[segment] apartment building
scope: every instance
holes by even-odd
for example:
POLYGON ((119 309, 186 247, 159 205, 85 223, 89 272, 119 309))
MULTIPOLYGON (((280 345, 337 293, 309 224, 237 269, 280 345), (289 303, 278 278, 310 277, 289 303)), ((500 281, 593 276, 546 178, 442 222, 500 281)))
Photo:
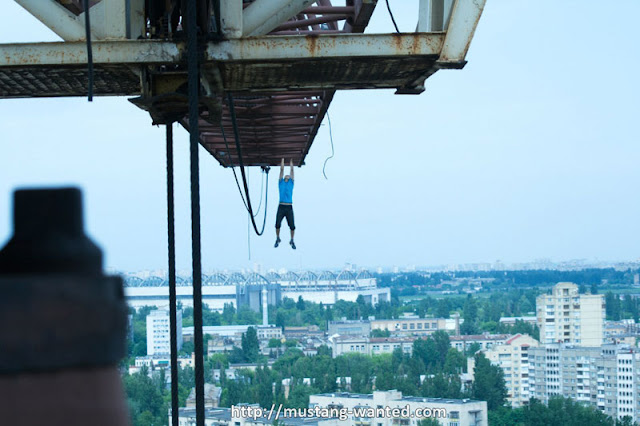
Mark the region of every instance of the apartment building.
POLYGON ((553 287, 551 294, 542 295, 537 297, 536 302, 537 320, 540 331, 540 339, 543 344, 562 342, 582 346, 595 347, 603 344, 603 327, 605 316, 605 302, 604 295, 579 294, 578 287, 575 283, 562 282, 553 287))
POLYGON ((502 344, 493 346, 485 351, 485 355, 493 364, 501 367, 504 373, 505 382, 508 393, 508 400, 512 407, 519 407, 527 404, 531 396, 529 388, 529 350, 539 346, 539 342, 531 336, 524 334, 516 334, 508 339, 502 344))
POLYGON ((635 421, 640 420, 640 361, 640 353, 638 349, 624 345, 604 345, 600 347, 583 347, 565 344, 551 344, 549 345, 529 348, 529 381, 530 395, 546 403, 550 397, 558 395, 570 398, 583 403, 592 405, 606 414, 616 418, 630 417, 635 421))
MULTIPOLYGON (((146 320, 147 348, 147 356, 171 354, 170 341, 170 310, 153 310, 147 315, 146 320)), ((182 334, 182 311, 177 309, 176 316, 177 350, 181 350, 183 341, 182 334)))

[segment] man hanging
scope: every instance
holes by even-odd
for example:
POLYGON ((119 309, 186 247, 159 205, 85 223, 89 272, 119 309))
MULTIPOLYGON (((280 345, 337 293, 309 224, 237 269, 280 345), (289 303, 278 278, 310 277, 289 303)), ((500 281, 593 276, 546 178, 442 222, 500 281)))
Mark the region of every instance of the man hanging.
POLYGON ((293 161, 290 159, 290 174, 285 176, 284 173, 285 161, 282 157, 278 186, 279 184, 279 204, 276 216, 276 241, 274 247, 278 247, 281 241, 280 236, 280 229, 282 221, 286 216, 288 226, 290 227, 291 239, 289 243, 293 249, 297 249, 294 240, 295 227, 292 203, 292 195, 294 184, 294 170, 293 161))

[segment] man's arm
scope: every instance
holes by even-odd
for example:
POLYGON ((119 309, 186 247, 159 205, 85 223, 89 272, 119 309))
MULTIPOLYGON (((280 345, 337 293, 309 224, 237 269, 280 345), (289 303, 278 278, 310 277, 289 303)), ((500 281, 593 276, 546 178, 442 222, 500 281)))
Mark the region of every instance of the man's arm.
POLYGON ((284 177, 284 158, 282 158, 280 167, 280 171, 279 180, 282 180, 284 177))
POLYGON ((294 179, 294 168, 293 161, 294 160, 290 159, 290 177, 293 181, 294 179))

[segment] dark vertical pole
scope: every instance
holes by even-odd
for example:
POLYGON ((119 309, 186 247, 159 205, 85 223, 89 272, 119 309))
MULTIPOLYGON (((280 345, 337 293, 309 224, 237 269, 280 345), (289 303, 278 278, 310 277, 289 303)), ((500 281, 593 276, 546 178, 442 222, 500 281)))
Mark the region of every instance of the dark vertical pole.
POLYGON ((198 153, 199 143, 199 98, 199 75, 198 52, 197 25, 196 0, 187 0, 187 34, 188 68, 189 123, 190 137, 190 164, 191 188, 192 238, 192 274, 193 296, 194 343, 195 365, 196 426, 201 426, 205 425, 204 394, 203 335, 202 325, 201 238, 200 234, 199 157, 198 153))
POLYGON ((172 123, 166 126, 166 159, 167 175, 167 215, 168 237, 168 269, 170 312, 170 334, 171 356, 171 397, 172 419, 172 426, 178 426, 179 422, 178 391, 177 337, 177 333, 176 279, 175 256, 174 183, 173 150, 173 140, 172 123))

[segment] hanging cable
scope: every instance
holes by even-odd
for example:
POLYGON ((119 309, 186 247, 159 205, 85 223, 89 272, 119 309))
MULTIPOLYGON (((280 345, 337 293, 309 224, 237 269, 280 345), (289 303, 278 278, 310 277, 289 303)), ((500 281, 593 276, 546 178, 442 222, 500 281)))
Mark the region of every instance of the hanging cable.
MULTIPOLYGON (((246 210, 249 211, 249 207, 247 203, 239 182, 237 174, 233 165, 230 153, 230 149, 223 126, 220 124, 221 133, 226 147, 227 159, 227 166, 231 167, 238 190, 246 210)), ((257 211, 253 215, 254 218, 257 217, 261 207, 262 201, 262 194, 264 186, 265 174, 266 176, 266 180, 267 188, 266 192, 268 193, 268 172, 270 171, 270 167, 266 166, 262 166, 263 176, 260 193, 261 195, 260 202, 257 211)), ((265 217, 266 215, 267 204, 265 200, 265 217)))
POLYGON ((260 197, 258 207, 255 213, 256 215, 256 217, 259 213, 260 212, 263 200, 263 192, 264 188, 265 172, 263 168, 263 172, 261 176, 261 182, 260 197))
POLYGON ((192 251, 193 322, 194 328, 195 392, 196 426, 205 426, 204 371, 203 330, 202 289, 202 269, 201 246, 199 166, 199 99, 200 79, 198 47, 196 0, 187 0, 186 7, 188 87, 188 118, 190 137, 190 167, 191 199, 192 251))
POLYGON ((88 101, 92 103, 93 97, 93 83, 94 78, 93 61, 92 51, 91 32, 90 16, 89 7, 89 0, 83 0, 83 4, 85 16, 85 30, 87 50, 88 74, 88 101))
POLYGON ((177 331, 176 318, 177 314, 176 283, 175 230, 174 195, 174 176, 173 153, 173 133, 172 124, 166 125, 166 157, 167 179, 167 196, 168 264, 169 297, 170 309, 170 331, 171 363, 170 367, 171 371, 171 408, 172 426, 178 426, 179 422, 178 368, 177 355, 177 331))
POLYGON ((269 169, 268 167, 264 169, 267 174, 265 196, 265 210, 262 229, 258 231, 251 203, 247 181, 242 155, 242 151, 239 136, 239 132, 237 124, 233 98, 230 92, 227 96, 229 110, 233 128, 236 147, 236 151, 238 156, 238 162, 242 177, 247 209, 250 214, 253 227, 256 234, 260 236, 264 233, 266 222, 268 195, 268 173, 269 169))
POLYGON ((392 21, 394 26, 397 33, 400 33, 392 11, 390 7, 389 0, 386 0, 386 4, 388 12, 392 21))
POLYGON ((327 179, 328 179, 326 174, 325 171, 326 165, 329 160, 334 157, 335 152, 334 150, 334 146, 332 134, 332 127, 330 117, 328 110, 327 111, 327 116, 329 127, 329 131, 331 146, 331 156, 327 157, 325 160, 323 167, 323 174, 326 180, 327 179))
MULTIPOLYGON (((247 210, 247 237, 248 257, 249 262, 251 259, 251 238, 250 240, 251 234, 251 219, 250 214, 247 210)), ((247 179, 249 183, 250 173, 250 171, 247 175, 247 179)))

